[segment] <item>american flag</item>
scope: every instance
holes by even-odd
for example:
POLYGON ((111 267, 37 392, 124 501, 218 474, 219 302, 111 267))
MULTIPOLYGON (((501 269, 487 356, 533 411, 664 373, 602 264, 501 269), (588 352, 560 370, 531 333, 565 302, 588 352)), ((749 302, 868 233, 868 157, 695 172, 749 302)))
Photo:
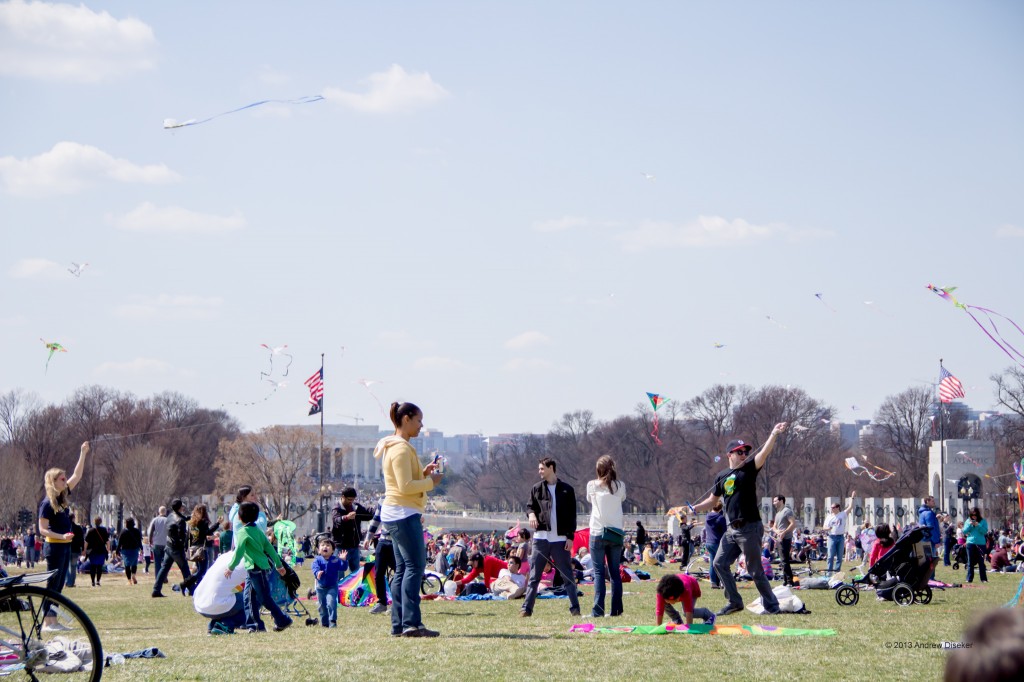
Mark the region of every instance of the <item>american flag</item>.
POLYGON ((957 398, 964 398, 965 394, 961 383, 958 379, 942 366, 940 366, 939 398, 942 403, 950 403, 957 398))
POLYGON ((303 383, 309 388, 310 392, 309 402, 311 406, 310 410, 308 414, 313 415, 321 412, 323 407, 323 367, 322 367, 308 379, 303 383))

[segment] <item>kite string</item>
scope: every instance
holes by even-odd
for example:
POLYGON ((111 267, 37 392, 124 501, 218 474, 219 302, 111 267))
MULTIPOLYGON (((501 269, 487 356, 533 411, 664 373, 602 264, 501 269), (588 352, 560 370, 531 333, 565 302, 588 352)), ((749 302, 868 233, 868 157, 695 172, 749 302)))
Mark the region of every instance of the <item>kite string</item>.
POLYGON ((1007 321, 1012 325, 1024 336, 1024 331, 1011 319, 989 309, 975 306, 967 306, 971 308, 984 312, 992 327, 1001 341, 1020 358, 1024 358, 1024 354, 1019 351, 1003 337, 999 331, 998 326, 991 316, 994 315, 1007 321))
MULTIPOLYGON (((996 336, 993 335, 967 307, 964 308, 967 313, 990 339, 1012 360, 1018 364, 1024 365, 1021 361, 1024 357, 1020 352, 1002 338, 998 331, 998 328, 987 313, 994 312, 983 308, 978 308, 974 306, 969 306, 986 313, 986 317, 992 325, 996 332, 996 336)), ((1020 330, 1014 322, 1015 327, 1020 330)))
POLYGON ((223 423, 226 418, 209 422, 156 430, 138 433, 117 435, 102 435, 90 441, 90 443, 94 443, 103 442, 131 437, 149 435, 185 429, 196 428, 210 425, 223 423))

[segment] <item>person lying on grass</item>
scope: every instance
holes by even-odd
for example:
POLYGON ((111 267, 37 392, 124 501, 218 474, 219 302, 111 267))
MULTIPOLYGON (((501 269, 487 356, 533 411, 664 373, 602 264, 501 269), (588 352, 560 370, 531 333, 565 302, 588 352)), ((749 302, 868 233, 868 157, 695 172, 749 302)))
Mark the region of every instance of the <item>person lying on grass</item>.
POLYGON ((673 623, 678 624, 692 625, 694 615, 702 619, 706 625, 715 625, 715 614, 707 608, 695 608, 695 602, 701 595, 699 584, 697 580, 691 576, 684 574, 674 575, 670 574, 662 577, 656 589, 656 624, 661 625, 666 611, 673 623), (673 605, 678 603, 682 604, 685 619, 679 615, 673 605))

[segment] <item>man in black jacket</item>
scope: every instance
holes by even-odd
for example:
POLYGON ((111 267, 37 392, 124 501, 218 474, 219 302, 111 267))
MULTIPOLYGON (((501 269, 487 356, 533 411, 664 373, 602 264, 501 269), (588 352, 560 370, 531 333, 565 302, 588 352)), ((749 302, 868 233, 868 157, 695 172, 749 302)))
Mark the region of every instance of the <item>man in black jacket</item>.
POLYGON ((564 581, 566 592, 570 602, 570 615, 580 616, 580 611, 571 560, 571 555, 576 525, 576 497, 573 487, 558 479, 556 473, 556 461, 550 458, 545 458, 539 461, 538 472, 542 480, 532 488, 528 509, 530 527, 535 530, 530 561, 530 576, 520 617, 531 617, 539 586, 547 561, 551 561, 564 581))
POLYGON ((338 553, 347 552, 348 573, 353 573, 360 568, 360 546, 362 539, 362 522, 373 520, 373 513, 356 502, 357 492, 354 488, 348 487, 342 491, 342 498, 332 511, 332 534, 338 553))
MULTIPOLYGON (((182 499, 174 499, 172 503, 172 513, 167 522, 167 537, 164 561, 157 576, 151 597, 164 597, 160 589, 166 580, 171 569, 175 564, 179 567, 184 581, 183 586, 191 580, 191 572, 185 554, 187 541, 186 518, 181 512, 183 505, 182 499)), ((187 596, 186 590, 182 589, 183 596, 187 596)))

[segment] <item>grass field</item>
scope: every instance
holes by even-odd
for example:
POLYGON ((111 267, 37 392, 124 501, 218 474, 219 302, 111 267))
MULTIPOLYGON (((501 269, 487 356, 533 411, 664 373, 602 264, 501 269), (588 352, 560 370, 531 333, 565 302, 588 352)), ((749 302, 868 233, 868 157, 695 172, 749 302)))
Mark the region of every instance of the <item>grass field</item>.
MULTIPOLYGON (((518 618, 520 602, 423 602, 424 623, 443 634, 435 640, 390 638, 388 616, 372 616, 367 609, 339 609, 339 628, 331 630, 297 624, 285 632, 207 637, 206 620, 193 611, 190 600, 166 589, 167 599, 150 599, 153 574, 140 576, 139 586, 128 586, 122 576, 106 576, 100 589, 89 588, 88 576, 79 576, 78 587, 64 592, 86 610, 99 630, 106 653, 123 652, 154 646, 166 653, 166 659, 134 660, 105 671, 104 680, 418 680, 441 679, 711 679, 715 678, 789 680, 932 680, 941 678, 947 653, 930 647, 942 641, 959 641, 965 625, 977 613, 1006 603, 1014 594, 1021 576, 989 574, 990 584, 936 592, 931 604, 901 608, 890 602, 878 602, 869 591, 855 607, 838 607, 832 591, 799 591, 812 615, 755 616, 748 611, 724 618, 719 622, 837 630, 838 637, 763 637, 569 635, 568 628, 580 619, 569 616, 567 600, 538 600, 533 619, 518 618), (911 648, 891 648, 898 641, 911 648)), ((597 622, 618 625, 653 624, 654 583, 626 583, 625 615, 597 622)), ((704 595, 698 604, 716 610, 724 604, 722 593, 702 582, 704 595)), ((962 583, 964 572, 939 566, 939 579, 962 583)), ((584 585, 583 609, 586 614, 594 589, 584 585)), ((748 603, 758 595, 750 585, 741 591, 748 603)), ((298 569, 305 588, 312 582, 307 569, 298 569)), ((654 578, 666 572, 654 568, 654 578)), ((315 616, 315 601, 307 605, 315 616)))

